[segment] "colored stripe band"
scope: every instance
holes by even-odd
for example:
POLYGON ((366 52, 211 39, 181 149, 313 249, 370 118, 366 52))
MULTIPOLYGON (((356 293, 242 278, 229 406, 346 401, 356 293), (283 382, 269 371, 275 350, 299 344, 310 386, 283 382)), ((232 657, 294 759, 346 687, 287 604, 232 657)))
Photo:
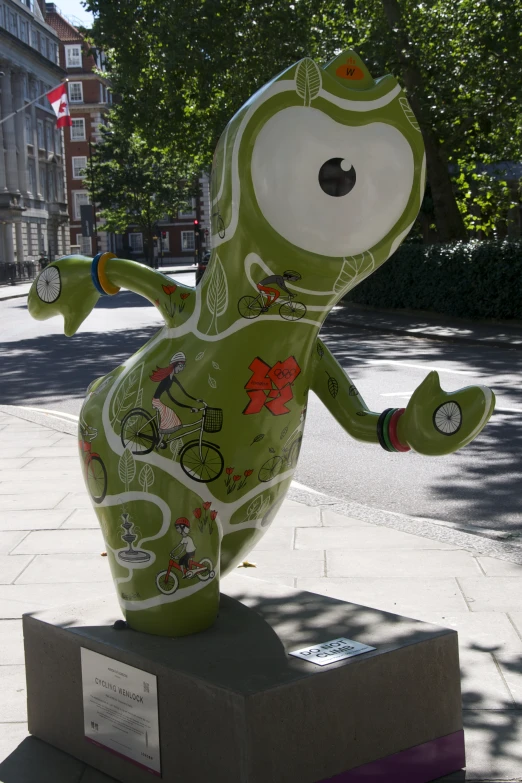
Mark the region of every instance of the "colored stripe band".
POLYGON ((108 279, 105 270, 106 265, 109 260, 116 257, 115 253, 106 252, 101 255, 98 262, 97 269, 98 280, 106 295, 116 295, 120 290, 120 288, 112 284, 108 279))
POLYGON ((383 423, 382 430, 383 437, 390 452, 397 452, 389 436, 389 427, 390 421, 396 409, 391 409, 386 416, 383 423))
POLYGON ((407 452, 412 449, 406 444, 401 443, 397 433, 397 429, 398 421, 405 411, 406 409, 402 408, 396 410, 392 416, 389 425, 388 434, 392 444, 398 452, 407 452))
POLYGON ((383 449, 387 451, 391 450, 387 445, 384 439, 383 434, 383 426, 384 420, 389 412, 395 410, 391 408, 387 408, 381 413, 377 422, 377 436, 380 444, 383 449))
POLYGON ((98 267, 99 260, 102 254, 98 253, 93 259, 91 267, 91 277, 93 284, 98 292, 103 296, 108 295, 102 287, 98 279, 97 267, 98 267))

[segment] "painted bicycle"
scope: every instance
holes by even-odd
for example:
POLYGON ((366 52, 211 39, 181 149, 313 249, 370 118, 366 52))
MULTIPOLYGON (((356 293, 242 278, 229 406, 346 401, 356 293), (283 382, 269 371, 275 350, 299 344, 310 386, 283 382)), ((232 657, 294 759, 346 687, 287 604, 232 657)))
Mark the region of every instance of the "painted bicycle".
POLYGON ((282 450, 280 456, 274 456, 267 460, 261 467, 258 474, 259 481, 263 482, 267 482, 274 478, 284 469, 291 469, 296 465, 301 446, 302 438, 302 433, 285 444, 282 450))
POLYGON ((271 308, 275 306, 279 307, 279 314, 284 320, 293 321, 299 320, 306 315, 307 309, 303 303, 294 301, 294 295, 284 298, 279 298, 274 301, 269 303, 269 298, 265 293, 260 291, 257 296, 248 295, 241 298, 238 303, 238 310, 241 316, 247 319, 253 319, 266 312, 271 308))
POLYGON ((85 424, 80 423, 79 427, 80 431, 79 447, 83 460, 86 484, 92 499, 95 503, 101 503, 105 497, 107 490, 107 472, 104 464, 99 454, 92 451, 92 441, 98 436, 98 430, 85 424))
POLYGON ((179 562, 180 556, 175 556, 171 551, 168 568, 158 573, 156 577, 156 586, 163 594, 172 594, 179 588, 179 577, 177 572, 181 573, 181 578, 191 579, 196 577, 201 581, 207 581, 215 576, 215 571, 212 563, 210 559, 204 558, 199 562, 192 560, 189 568, 184 571, 179 562))
POLYGON ((180 465, 185 474, 195 481, 202 483, 209 483, 219 478, 223 470, 224 460, 217 444, 204 440, 204 433, 215 433, 221 431, 223 419, 222 409, 208 407, 204 402, 203 407, 192 411, 199 410, 202 414, 201 418, 193 422, 175 428, 171 431, 161 431, 158 410, 153 414, 141 408, 132 409, 122 420, 121 439, 124 448, 129 448, 134 455, 146 455, 154 449, 166 449, 168 445, 176 441, 182 441, 189 436, 197 433, 197 438, 181 444, 179 455, 180 465))

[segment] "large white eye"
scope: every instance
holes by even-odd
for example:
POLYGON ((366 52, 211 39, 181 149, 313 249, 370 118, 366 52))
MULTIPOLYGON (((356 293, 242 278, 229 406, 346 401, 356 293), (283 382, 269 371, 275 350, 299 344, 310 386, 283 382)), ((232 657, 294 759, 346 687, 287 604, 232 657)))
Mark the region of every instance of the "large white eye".
POLYGON ((377 122, 358 127, 346 126, 336 122, 323 112, 310 107, 290 107, 274 115, 261 129, 254 145, 251 167, 255 195, 262 213, 276 231, 297 247, 325 256, 335 257, 355 255, 370 249, 390 231, 405 210, 413 185, 414 163, 412 150, 404 136, 391 125, 377 122))

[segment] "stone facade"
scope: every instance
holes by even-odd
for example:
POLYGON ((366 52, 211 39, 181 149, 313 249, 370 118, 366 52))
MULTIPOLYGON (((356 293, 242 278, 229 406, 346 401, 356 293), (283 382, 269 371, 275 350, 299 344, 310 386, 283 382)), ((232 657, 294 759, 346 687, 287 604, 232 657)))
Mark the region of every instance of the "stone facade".
POLYGON ((44 93, 58 85, 66 76, 58 61, 58 39, 54 30, 45 21, 43 8, 34 0, 0 0, 0 93, 1 119, 5 120, 0 125, 0 283, 6 273, 7 265, 17 264, 19 273, 44 254, 56 257, 69 252, 68 215, 66 201, 64 152, 62 131, 56 129, 56 118, 44 93))

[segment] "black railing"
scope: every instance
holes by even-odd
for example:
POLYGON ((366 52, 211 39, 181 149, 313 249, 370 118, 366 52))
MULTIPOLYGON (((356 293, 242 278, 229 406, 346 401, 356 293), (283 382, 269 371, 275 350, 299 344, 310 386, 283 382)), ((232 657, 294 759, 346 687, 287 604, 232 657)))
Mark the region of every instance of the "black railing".
POLYGON ((0 263, 0 285, 15 285, 18 283, 28 282, 34 279, 40 270, 46 264, 34 261, 25 261, 21 263, 0 263))

